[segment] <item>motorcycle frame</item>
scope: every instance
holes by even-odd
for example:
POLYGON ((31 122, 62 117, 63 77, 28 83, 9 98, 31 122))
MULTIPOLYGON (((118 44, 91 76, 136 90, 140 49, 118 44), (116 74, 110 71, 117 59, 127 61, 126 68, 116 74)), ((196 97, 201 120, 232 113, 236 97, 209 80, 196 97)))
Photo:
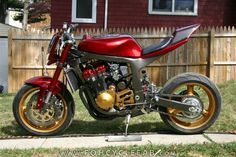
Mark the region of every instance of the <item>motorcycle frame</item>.
MULTIPOLYGON (((141 103, 145 102, 142 86, 140 73, 141 69, 145 67, 163 55, 173 50, 187 42, 191 35, 200 25, 193 25, 187 27, 181 28, 176 30, 173 37, 170 45, 158 51, 144 55, 139 58, 134 58, 115 56, 101 55, 93 53, 85 52, 80 52, 82 57, 79 59, 83 62, 84 59, 88 60, 89 59, 94 59, 112 62, 126 63, 131 65, 131 72, 134 79, 132 79, 133 87, 136 103, 141 103)), ((27 84, 32 84, 40 86, 40 93, 38 99, 37 107, 40 109, 43 107, 43 101, 45 91, 47 90, 49 91, 47 95, 44 103, 48 103, 50 97, 53 93, 55 95, 61 91, 61 84, 59 87, 60 82, 58 83, 60 74, 64 66, 67 57, 73 44, 70 43, 66 43, 63 50, 55 72, 52 79, 46 79, 46 83, 43 83, 44 77, 40 77, 36 79, 31 79, 26 81, 27 84)), ((191 105, 186 105, 182 104, 183 103, 172 102, 180 108, 184 110, 188 110, 191 105), (181 103, 183 106, 181 108, 181 103)), ((78 82, 82 82, 83 78, 79 78, 78 82)), ((164 101, 167 102, 169 101, 164 101)), ((171 106, 173 105, 168 105, 171 106)))
POLYGON ((109 56, 94 54, 86 52, 83 52, 83 56, 84 55, 81 59, 82 62, 84 58, 85 59, 95 59, 99 60, 112 62, 125 63, 130 64, 132 76, 132 77, 136 79, 132 79, 133 86, 134 90, 135 98, 137 103, 140 102, 144 102, 144 98, 142 86, 140 72, 141 69, 145 67, 151 63, 155 60, 161 57, 159 56, 158 56, 151 58, 144 58, 146 59, 140 58, 136 59, 130 58, 113 56, 109 56), (140 98, 137 98, 138 97, 140 98))
POLYGON ((143 57, 137 58, 133 58, 123 57, 113 56, 101 55, 93 53, 83 52, 83 56, 80 60, 87 59, 96 59, 105 61, 109 61, 123 63, 127 63, 131 65, 131 69, 132 75, 134 79, 133 80, 132 78, 135 97, 135 99, 137 103, 144 102, 144 97, 142 87, 140 72, 142 68, 144 68, 151 63, 162 56, 163 55, 173 50, 182 45, 188 41, 191 35, 200 25, 196 24, 197 25, 194 25, 178 29, 174 32, 173 37, 169 46, 158 51, 148 54, 141 56, 143 57))

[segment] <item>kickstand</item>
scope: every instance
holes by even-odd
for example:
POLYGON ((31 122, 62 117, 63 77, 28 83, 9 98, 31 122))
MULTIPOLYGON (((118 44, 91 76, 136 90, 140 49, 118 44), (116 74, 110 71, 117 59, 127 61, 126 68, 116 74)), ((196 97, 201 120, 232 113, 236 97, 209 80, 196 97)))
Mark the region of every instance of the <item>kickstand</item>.
POLYGON ((131 116, 131 114, 128 114, 126 117, 126 122, 125 135, 126 137, 128 134, 128 127, 130 122, 131 116))
POLYGON ((126 116, 126 120, 125 125, 126 123, 125 134, 122 136, 107 136, 105 137, 105 141, 110 142, 118 142, 133 141, 142 141, 142 136, 138 135, 128 135, 128 127, 130 122, 131 116, 131 114, 129 114, 126 116))

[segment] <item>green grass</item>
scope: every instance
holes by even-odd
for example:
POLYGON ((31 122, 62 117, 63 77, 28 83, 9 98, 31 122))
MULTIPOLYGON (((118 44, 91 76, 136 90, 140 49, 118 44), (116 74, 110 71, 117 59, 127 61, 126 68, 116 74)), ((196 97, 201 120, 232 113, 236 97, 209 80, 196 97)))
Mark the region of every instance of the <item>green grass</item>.
POLYGON ((0 157, 10 156, 15 157, 28 157, 32 156, 37 157, 57 157, 59 156, 64 157, 83 156, 88 157, 88 156, 111 157, 115 156, 126 157, 137 157, 148 156, 152 157, 157 156, 170 157, 174 156, 183 157, 215 157, 219 156, 236 157, 236 143, 228 143, 226 144, 219 144, 185 145, 171 145, 167 146, 161 145, 151 145, 151 144, 143 146, 138 146, 132 145, 134 146, 120 147, 115 147, 93 148, 89 148, 69 149, 71 150, 65 149, 40 149, 20 150, 14 149, 16 150, 0 150, 0 157))
MULTIPOLYGON (((78 93, 73 94, 76 104, 76 113, 72 124, 63 134, 87 134, 110 133, 117 133, 124 132, 125 127, 124 122, 124 118, 120 118, 109 121, 99 121, 95 120, 90 116, 81 102, 79 98, 78 93)), ((236 85, 236 81, 229 81, 225 83, 220 85, 219 86, 223 99, 222 110, 220 116, 214 125, 206 131, 221 132, 235 130, 236 128, 236 85)), ((12 109, 12 103, 14 95, 9 94, 0 95, 0 136, 13 136, 28 135, 28 133, 22 130, 16 123, 13 116, 12 109)), ((164 132, 170 133, 169 128, 165 126, 165 124, 161 121, 158 113, 152 113, 132 118, 129 128, 129 132, 164 132)))

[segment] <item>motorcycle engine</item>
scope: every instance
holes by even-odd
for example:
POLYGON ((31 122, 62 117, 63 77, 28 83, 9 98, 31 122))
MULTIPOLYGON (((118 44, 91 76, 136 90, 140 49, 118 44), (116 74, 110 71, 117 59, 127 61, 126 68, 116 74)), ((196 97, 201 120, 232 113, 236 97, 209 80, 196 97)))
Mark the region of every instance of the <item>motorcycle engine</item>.
POLYGON ((133 91, 129 88, 131 80, 129 78, 128 71, 128 67, 126 64, 122 65, 123 64, 108 63, 98 62, 98 61, 86 65, 84 69, 82 74, 84 79, 89 85, 93 91, 92 93, 94 93, 95 101, 99 108, 100 108, 107 111, 119 110, 126 109, 125 104, 133 104, 134 102, 134 95, 133 91))

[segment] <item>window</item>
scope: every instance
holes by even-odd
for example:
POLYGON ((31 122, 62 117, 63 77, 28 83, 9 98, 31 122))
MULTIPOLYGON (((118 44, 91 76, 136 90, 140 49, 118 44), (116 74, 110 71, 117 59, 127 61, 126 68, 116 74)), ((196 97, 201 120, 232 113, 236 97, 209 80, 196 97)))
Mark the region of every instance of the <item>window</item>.
POLYGON ((72 0, 72 22, 87 23, 96 23, 97 1, 98 0, 72 0))
POLYGON ((153 14, 168 15, 197 15, 198 1, 199 0, 149 0, 149 14, 153 14))

